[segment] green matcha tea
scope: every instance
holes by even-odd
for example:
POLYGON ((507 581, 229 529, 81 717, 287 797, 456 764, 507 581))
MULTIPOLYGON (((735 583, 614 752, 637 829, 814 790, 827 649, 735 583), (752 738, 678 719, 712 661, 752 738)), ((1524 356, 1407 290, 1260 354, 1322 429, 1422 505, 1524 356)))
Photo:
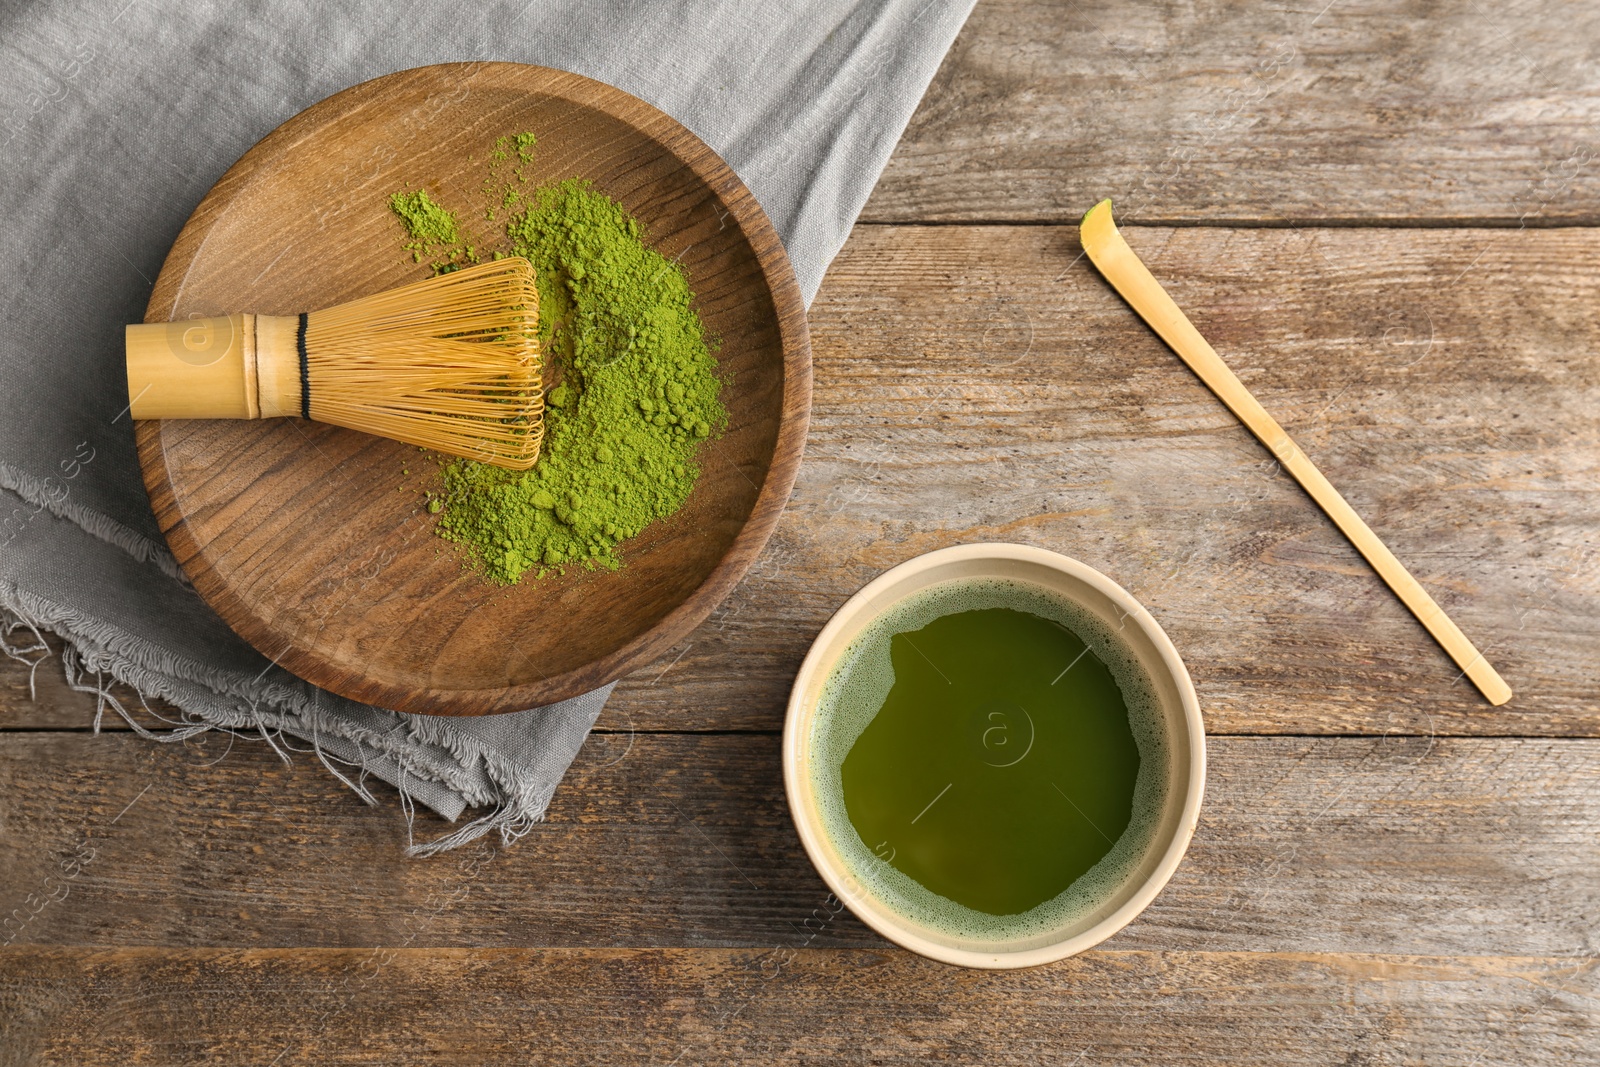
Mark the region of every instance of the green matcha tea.
POLYGON ((985 579, 943 583, 896 605, 850 645, 825 685, 814 726, 812 771, 829 836, 858 879, 891 910, 953 937, 1009 940, 1049 933, 1096 909, 1137 868, 1153 837, 1166 783, 1166 752, 1154 690, 1131 650, 1098 617, 1038 586, 985 579))

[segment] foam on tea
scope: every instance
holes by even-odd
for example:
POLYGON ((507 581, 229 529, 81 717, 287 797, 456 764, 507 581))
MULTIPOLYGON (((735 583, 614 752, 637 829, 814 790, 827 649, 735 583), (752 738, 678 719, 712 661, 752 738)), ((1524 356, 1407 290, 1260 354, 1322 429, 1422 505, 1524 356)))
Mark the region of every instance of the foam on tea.
POLYGON ((824 686, 813 726, 813 780, 824 824, 834 846, 867 891, 905 918, 955 938, 1010 941, 1056 932, 1094 911, 1132 875, 1153 841, 1167 786, 1168 757, 1157 696, 1133 653, 1102 620, 1083 608, 1028 583, 986 579, 947 582, 924 589, 891 608, 849 645, 824 686))

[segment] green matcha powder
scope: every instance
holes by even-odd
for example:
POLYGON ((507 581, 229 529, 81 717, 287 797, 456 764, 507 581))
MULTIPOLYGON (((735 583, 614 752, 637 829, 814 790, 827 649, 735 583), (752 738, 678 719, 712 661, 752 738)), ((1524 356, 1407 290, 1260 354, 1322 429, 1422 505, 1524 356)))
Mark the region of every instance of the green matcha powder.
MULTIPOLYGON (((442 490, 427 501, 441 536, 464 547, 476 569, 492 582, 509 585, 531 570, 540 577, 572 565, 616 570, 622 563, 620 543, 676 512, 686 501, 700 473, 696 446, 725 427, 713 356, 686 277, 678 265, 645 245, 643 228, 621 206, 580 178, 523 192, 520 166, 532 160, 535 137, 501 138, 489 159, 487 222, 503 216, 506 251, 528 259, 537 271, 541 347, 557 379, 546 395, 545 436, 540 459, 531 471, 517 472, 469 460, 452 460, 442 467, 442 490)), ((457 217, 420 190, 393 194, 389 204, 407 230, 406 251, 441 274, 479 260, 457 217)))

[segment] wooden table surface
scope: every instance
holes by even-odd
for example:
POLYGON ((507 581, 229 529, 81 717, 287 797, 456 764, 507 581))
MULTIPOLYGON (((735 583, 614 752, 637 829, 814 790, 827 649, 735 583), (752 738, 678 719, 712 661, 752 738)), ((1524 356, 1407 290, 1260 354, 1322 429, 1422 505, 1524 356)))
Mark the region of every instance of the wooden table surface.
POLYGON ((806 458, 790 508, 757 567, 705 626, 619 688, 539 828, 510 849, 488 842, 426 861, 409 860, 395 792, 368 809, 304 752, 287 765, 264 743, 210 736, 155 746, 108 720, 92 734, 96 698, 65 687, 56 663, 0 671, 0 913, 0 1064, 966 1063, 1517 1064, 1596 1062, 1600 1041, 1600 227, 1600 6, 1578 3, 1436 5, 1418 0, 1311 0, 1268 6, 982 0, 946 61, 812 309, 817 396, 806 458), (1004 974, 956 970, 890 947, 833 902, 805 859, 784 807, 777 752, 785 692, 812 635, 853 590, 886 567, 930 548, 983 539, 1041 544, 1101 568, 1148 605, 1187 660, 1211 735, 1207 804, 1189 856, 1151 909, 1101 948, 1056 965, 1004 974), (1503 673, 1517 697, 1489 708, 1293 482, 1078 256, 1074 219, 1109 194, 1133 245, 1232 366, 1503 673))

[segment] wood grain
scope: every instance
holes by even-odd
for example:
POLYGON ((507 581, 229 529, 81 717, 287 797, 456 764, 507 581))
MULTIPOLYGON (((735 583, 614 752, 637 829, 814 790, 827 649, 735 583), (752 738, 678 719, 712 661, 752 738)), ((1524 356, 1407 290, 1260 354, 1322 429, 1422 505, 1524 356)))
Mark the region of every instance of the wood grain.
POLYGON ((1463 223, 1519 227, 1600 223, 1600 9, 1580 3, 1438 5, 1422 0, 1322 0, 1262 5, 987 0, 977 6, 901 140, 862 216, 872 222, 1071 221, 1108 195, 1124 222, 1231 222, 1247 224, 1419 225, 1463 223))
POLYGON ((442 550, 422 504, 438 468, 408 445, 296 419, 141 422, 138 451, 156 516, 180 564, 209 604, 266 657, 340 696, 408 712, 462 715, 518 710, 580 695, 648 661, 689 632, 724 598, 763 546, 789 494, 804 442, 810 371, 804 309, 788 260, 770 223, 733 171, 689 131, 657 109, 613 88, 563 72, 505 62, 429 66, 374 79, 316 104, 268 135, 221 178, 181 231, 153 288, 147 322, 244 311, 279 315, 319 309, 427 276, 398 248, 402 234, 386 203, 391 192, 421 185, 477 226, 485 209, 486 157, 499 137, 532 130, 539 138, 533 162, 519 169, 534 186, 574 176, 588 179, 642 222, 652 247, 683 266, 709 334, 722 340, 717 355, 727 427, 701 449, 702 476, 681 511, 630 540, 621 572, 589 572, 502 589, 468 572, 458 549, 442 550))
POLYGON ((625 680, 552 806, 550 820, 510 851, 486 844, 425 862, 408 861, 391 791, 370 811, 305 754, 286 768, 259 744, 214 737, 176 748, 83 733, 95 705, 44 663, 34 704, 23 667, 0 663, 0 916, 28 920, 0 957, 0 1063, 995 1063, 1525 1064, 1587 1062, 1595 1045, 1599 741, 1445 735, 1600 736, 1593 652, 1600 623, 1600 380, 1596 230, 1533 231, 1599 223, 1600 11, 1580 5, 1447 6, 1358 0, 1273 7, 984 0, 944 65, 866 209, 880 223, 1072 221, 1105 194, 1129 222, 1219 226, 1133 229, 1128 238, 1249 386, 1501 668, 1518 697, 1487 710, 1292 484, 1076 256, 1071 228, 859 225, 815 304, 819 407, 793 504, 744 582, 698 628, 625 680), (1100 566, 1149 606, 1187 659, 1213 736, 1207 806, 1195 845, 1156 905, 1102 950, 1033 972, 958 972, 888 948, 832 903, 805 864, 782 806, 775 735, 789 683, 812 635, 855 587, 914 552, 972 539, 1029 540, 1100 566))
MULTIPOLYGON (((1600 360, 1600 245, 1592 231, 1133 229, 1129 238, 1246 383, 1506 676, 1519 696, 1506 708, 1487 708, 1298 488, 1078 255, 1073 227, 862 227, 835 263, 811 314, 818 379, 808 452, 789 507, 749 576, 694 632, 622 682, 601 722, 610 729, 777 729, 798 662, 829 614, 878 572, 918 552, 968 540, 1018 540, 1062 551, 1103 570, 1150 607, 1186 659, 1212 733, 1502 734, 1600 736, 1593 650, 1600 636, 1600 360)), ((33 706, 5 696, 3 723, 15 726, 83 725, 94 701, 33 706)), ((0 681, 23 677, 0 661, 0 681)))
POLYGON ((1046 967, 1012 972, 967 972, 896 952, 802 949, 797 942, 767 951, 504 949, 440 950, 159 950, 13 949, 0 951, 0 1063, 186 1063, 361 1064, 694 1063, 915 1065, 936 1062, 1031 1065, 1192 1063, 1212 1052, 1240 1065, 1442 1063, 1486 1065, 1581 1062, 1596 1041, 1594 961, 1530 958, 1096 951, 1046 967))
POLYGON ((1337 527, 1493 706, 1504 705, 1513 695, 1498 673, 1434 600, 1233 373, 1132 250, 1113 223, 1110 200, 1104 200, 1086 214, 1079 227, 1084 251, 1110 284, 1260 442, 1337 527))
POLYGON ((806 644, 845 598, 882 570, 919 552, 972 540, 1015 540, 1065 552, 1105 572, 1148 606, 1186 659, 1211 733, 1596 734, 1600 721, 1593 651, 1600 639, 1600 359, 1600 245, 1592 231, 1134 229, 1129 238, 1247 385, 1507 678, 1519 697, 1504 708, 1487 708, 1453 665, 1272 458, 1079 256, 1075 227, 857 227, 812 310, 817 382, 809 450, 792 502, 766 553, 731 599, 676 649, 623 683, 602 721, 609 726, 775 727, 806 644))
MULTIPOLYGON (((592 737, 553 801, 547 821, 510 850, 486 843, 424 862, 405 858, 406 829, 391 790, 381 789, 382 807, 369 810, 306 753, 286 767, 258 740, 161 747, 127 735, 12 734, 0 748, 0 916, 6 916, 0 940, 99 946, 263 947, 364 946, 758 947, 780 944, 827 913, 828 891, 804 858, 783 799, 778 737, 767 735, 612 735, 592 737)), ((1222 738, 1211 741, 1206 804, 1193 845, 1161 897, 1106 947, 1149 950, 1373 952, 1439 955, 1590 955, 1600 950, 1592 920, 1600 908, 1600 741, 1382 738, 1222 738)), ((814 945, 883 945, 864 925, 846 913, 830 918, 814 945)), ((415 829, 420 840, 447 830, 443 821, 422 814, 415 829)))

